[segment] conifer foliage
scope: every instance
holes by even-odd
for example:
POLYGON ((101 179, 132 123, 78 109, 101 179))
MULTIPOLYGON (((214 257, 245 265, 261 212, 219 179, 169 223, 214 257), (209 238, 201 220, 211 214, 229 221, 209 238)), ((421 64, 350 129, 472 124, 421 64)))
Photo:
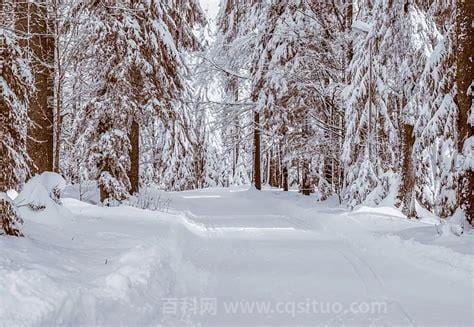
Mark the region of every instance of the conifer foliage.
POLYGON ((25 48, 20 45, 20 38, 16 30, 21 31, 21 26, 17 26, 18 9, 13 1, 0 1, 0 155, 0 234, 5 233, 9 235, 21 235, 20 225, 22 221, 16 212, 5 192, 19 187, 26 174, 27 170, 26 141, 27 111, 31 89, 32 77, 26 56, 25 48))
POLYGON ((296 190, 305 195, 314 194, 315 200, 325 200, 333 196, 343 205, 353 208, 362 205, 395 205, 409 218, 417 218, 425 209, 442 218, 450 217, 462 210, 468 222, 473 223, 474 144, 472 38, 473 4, 464 0, 357 0, 312 1, 308 0, 221 0, 218 16, 207 20, 197 0, 40 0, 22 1, 0 0, 0 234, 21 235, 20 219, 6 193, 10 188, 20 190, 27 177, 48 170, 59 172, 71 183, 89 183, 99 186, 101 203, 116 206, 145 187, 153 186, 167 190, 184 190, 207 187, 252 184, 259 190, 268 187, 296 190))
POLYGON ((180 49, 196 50, 200 46, 192 31, 194 25, 203 22, 203 17, 197 5, 191 1, 125 1, 118 3, 114 1, 88 1, 81 3, 77 11, 88 17, 85 28, 89 36, 84 43, 88 45, 86 50, 92 58, 91 63, 94 74, 90 79, 94 85, 92 96, 86 103, 82 133, 86 136, 84 145, 88 154, 88 168, 95 173, 101 192, 102 201, 119 201, 125 199, 131 190, 130 169, 138 170, 137 166, 132 167, 129 154, 140 150, 130 145, 130 135, 133 125, 153 124, 153 116, 171 120, 176 119, 176 114, 168 110, 186 88, 186 81, 182 79, 187 70, 180 49))

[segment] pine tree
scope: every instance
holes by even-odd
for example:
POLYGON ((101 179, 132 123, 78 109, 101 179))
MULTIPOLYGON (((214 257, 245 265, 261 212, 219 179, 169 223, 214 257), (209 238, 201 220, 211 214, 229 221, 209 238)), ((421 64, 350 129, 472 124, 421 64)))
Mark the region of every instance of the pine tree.
MULTIPOLYGON (((415 190, 415 166, 413 149, 415 145, 415 135, 414 124, 418 106, 413 101, 419 89, 420 77, 427 59, 433 50, 432 43, 435 27, 422 8, 415 3, 406 1, 399 4, 391 12, 395 13, 394 22, 394 29, 400 31, 393 40, 397 50, 392 52, 390 63, 393 72, 389 74, 397 78, 390 77, 396 82, 391 87, 394 105, 400 108, 396 115, 400 116, 398 125, 401 146, 400 155, 401 159, 399 167, 401 178, 398 197, 402 211, 407 217, 412 218, 417 216, 415 208, 416 197, 415 190)), ((388 80, 386 84, 390 85, 388 80)))
POLYGON ((432 19, 436 24, 436 32, 435 45, 432 53, 429 57, 419 78, 419 89, 414 96, 414 105, 417 109, 416 120, 414 128, 415 132, 414 156, 416 180, 416 195, 421 204, 440 217, 450 216, 455 210, 457 203, 457 182, 455 162, 456 154, 456 130, 458 109, 454 100, 456 89, 455 80, 456 72, 454 52, 455 28, 451 13, 455 8, 455 3, 450 1, 433 2, 429 10, 432 14, 432 19))
POLYGON ((371 28, 367 35, 358 36, 352 62, 351 83, 346 91, 348 104, 346 115, 346 133, 343 158, 346 164, 346 199, 351 206, 356 205, 368 200, 378 203, 388 195, 393 173, 400 172, 401 182, 398 198, 403 211, 410 217, 415 216, 415 177, 413 152, 416 137, 413 126, 418 112, 418 105, 413 102, 420 90, 419 85, 425 62, 433 50, 431 45, 434 28, 425 14, 416 4, 410 1, 379 1, 372 6, 361 7, 369 10, 359 12, 359 16, 371 23, 371 28))
POLYGON ((26 144, 27 110, 29 102, 31 84, 33 81, 26 58, 27 48, 21 46, 17 32, 26 33, 26 27, 21 20, 18 20, 19 15, 25 13, 21 11, 22 7, 12 1, 1 0, 0 5, 0 95, 0 136, 0 231, 6 234, 18 236, 22 235, 20 228, 22 221, 4 192, 10 189, 16 189, 24 179, 27 171, 26 144))
MULTIPOLYGON (((240 28, 239 24, 242 17, 242 2, 234 0, 224 0, 221 4, 221 9, 218 18, 218 27, 219 31, 218 38, 219 45, 221 53, 228 53, 226 47, 231 47, 233 42, 238 38, 240 28)), ((226 146, 228 151, 231 155, 231 171, 230 178, 233 184, 238 179, 237 174, 237 168, 240 160, 241 146, 240 133, 241 135, 240 118, 236 106, 230 106, 224 109, 224 114, 231 116, 223 118, 227 122, 223 135, 224 139, 228 140, 226 146)), ((237 75, 230 72, 239 71, 238 62, 235 58, 231 58, 228 68, 229 72, 224 75, 224 83, 225 101, 235 104, 239 102, 240 88, 241 81, 237 75)))
POLYGON ((266 6, 266 2, 250 0, 222 0, 220 4, 220 10, 217 17, 217 30, 214 43, 205 53, 206 60, 202 63, 202 69, 211 69, 214 73, 215 78, 221 93, 222 101, 218 104, 214 104, 214 108, 217 113, 211 112, 211 115, 215 115, 218 123, 222 147, 220 155, 224 166, 222 170, 223 180, 226 185, 234 184, 238 185, 247 183, 253 174, 252 166, 254 130, 252 121, 254 121, 253 104, 250 98, 249 81, 250 83, 251 58, 248 54, 252 52, 260 36, 258 17, 266 6))
POLYGON ((175 112, 175 99, 179 98, 186 90, 186 65, 181 51, 198 49, 200 45, 193 33, 194 26, 203 22, 203 16, 196 2, 170 1, 125 1, 116 6, 113 2, 104 1, 100 2, 93 1, 81 3, 78 12, 87 11, 86 29, 89 31, 88 54, 94 54, 93 71, 101 73, 91 78, 95 87, 92 97, 85 106, 86 113, 82 130, 89 136, 84 143, 89 149, 89 169, 96 172, 103 200, 119 201, 127 197, 130 191, 137 191, 139 173, 138 160, 140 153, 138 148, 139 142, 140 126, 153 122, 155 116, 164 121, 163 126, 169 129, 170 135, 175 135, 179 115, 175 112))

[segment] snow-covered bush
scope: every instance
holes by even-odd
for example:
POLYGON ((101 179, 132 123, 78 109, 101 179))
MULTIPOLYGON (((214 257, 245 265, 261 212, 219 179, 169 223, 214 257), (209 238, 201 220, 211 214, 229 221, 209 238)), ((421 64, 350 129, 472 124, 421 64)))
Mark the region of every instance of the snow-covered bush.
POLYGON ((130 197, 121 204, 132 206, 142 209, 146 209, 150 210, 157 211, 167 212, 171 203, 171 199, 165 195, 163 191, 158 189, 155 187, 148 187, 143 189, 138 193, 130 197))
POLYGON ((27 182, 20 193, 12 203, 18 212, 18 215, 25 221, 31 221, 54 226, 60 226, 65 222, 72 219, 72 214, 68 209, 61 205, 60 196, 61 192, 66 187, 66 182, 62 176, 56 173, 49 172, 45 172, 40 175, 36 175, 27 182))
POLYGON ((61 204, 60 197, 61 191, 66 187, 66 182, 63 177, 56 173, 50 172, 46 172, 35 176, 28 181, 23 188, 23 189, 14 201, 15 205, 19 207, 26 206, 35 211, 45 209, 47 205, 51 203, 51 199, 55 203, 59 205, 61 204))

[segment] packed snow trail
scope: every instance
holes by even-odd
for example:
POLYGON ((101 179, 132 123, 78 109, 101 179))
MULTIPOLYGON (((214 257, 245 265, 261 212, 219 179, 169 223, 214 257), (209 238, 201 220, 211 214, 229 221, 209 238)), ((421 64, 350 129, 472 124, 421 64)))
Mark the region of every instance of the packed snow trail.
POLYGON ((179 294, 177 297, 216 298, 218 307, 216 315, 192 315, 193 321, 208 324, 367 324, 424 325, 443 324, 472 325, 472 256, 452 253, 445 249, 406 242, 396 236, 374 235, 363 228, 365 222, 368 227, 380 220, 392 220, 387 225, 404 225, 414 227, 411 223, 390 215, 350 213, 338 208, 326 208, 310 199, 280 192, 237 192, 218 190, 182 195, 182 203, 176 204, 193 223, 205 229, 200 246, 190 243, 182 249, 188 260, 201 269, 209 272, 208 284, 201 294, 179 294), (386 309, 378 307, 379 303, 386 305, 386 309), (231 310, 233 304, 239 308, 235 311, 231 310), (369 312, 363 313, 369 307, 369 312))
POLYGON ((473 325, 472 234, 462 238, 438 237, 433 226, 403 219, 395 209, 363 208, 351 213, 328 202, 317 204, 313 198, 275 191, 256 192, 239 189, 210 189, 198 191, 169 193, 171 205, 168 213, 148 211, 128 207, 101 208, 70 199, 64 201, 74 216, 59 223, 56 219, 40 221, 30 220, 25 221, 26 239, 0 238, 0 325, 185 325, 221 326, 226 325, 348 325, 473 325))

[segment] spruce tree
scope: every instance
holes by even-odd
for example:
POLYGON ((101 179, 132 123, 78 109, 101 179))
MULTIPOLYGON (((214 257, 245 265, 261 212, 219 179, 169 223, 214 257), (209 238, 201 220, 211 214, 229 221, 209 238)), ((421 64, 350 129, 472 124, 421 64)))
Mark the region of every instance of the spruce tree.
POLYGON ((27 111, 33 79, 26 59, 28 49, 20 44, 18 33, 25 36, 26 28, 18 18, 21 12, 17 2, 2 0, 0 4, 0 95, 0 148, 0 234, 4 233, 8 235, 22 236, 20 227, 22 220, 16 212, 14 207, 5 192, 11 189, 18 189, 20 183, 24 181, 27 170, 28 171, 26 151, 26 137, 27 111))
POLYGON ((79 12, 87 11, 86 30, 90 31, 87 52, 93 55, 94 72, 101 72, 92 78, 95 89, 91 98, 85 105, 85 117, 82 130, 87 136, 85 142, 89 155, 89 169, 96 172, 96 177, 101 190, 101 201, 120 201, 127 197, 131 190, 136 191, 139 172, 138 162, 139 154, 137 135, 141 126, 152 122, 155 115, 166 122, 162 125, 170 129, 171 135, 175 135, 176 120, 179 116, 175 111, 175 100, 181 96, 186 88, 185 76, 187 69, 181 51, 198 49, 200 45, 193 33, 194 26, 203 22, 203 16, 196 1, 125 1, 117 4, 113 1, 88 1, 81 3, 79 12))

